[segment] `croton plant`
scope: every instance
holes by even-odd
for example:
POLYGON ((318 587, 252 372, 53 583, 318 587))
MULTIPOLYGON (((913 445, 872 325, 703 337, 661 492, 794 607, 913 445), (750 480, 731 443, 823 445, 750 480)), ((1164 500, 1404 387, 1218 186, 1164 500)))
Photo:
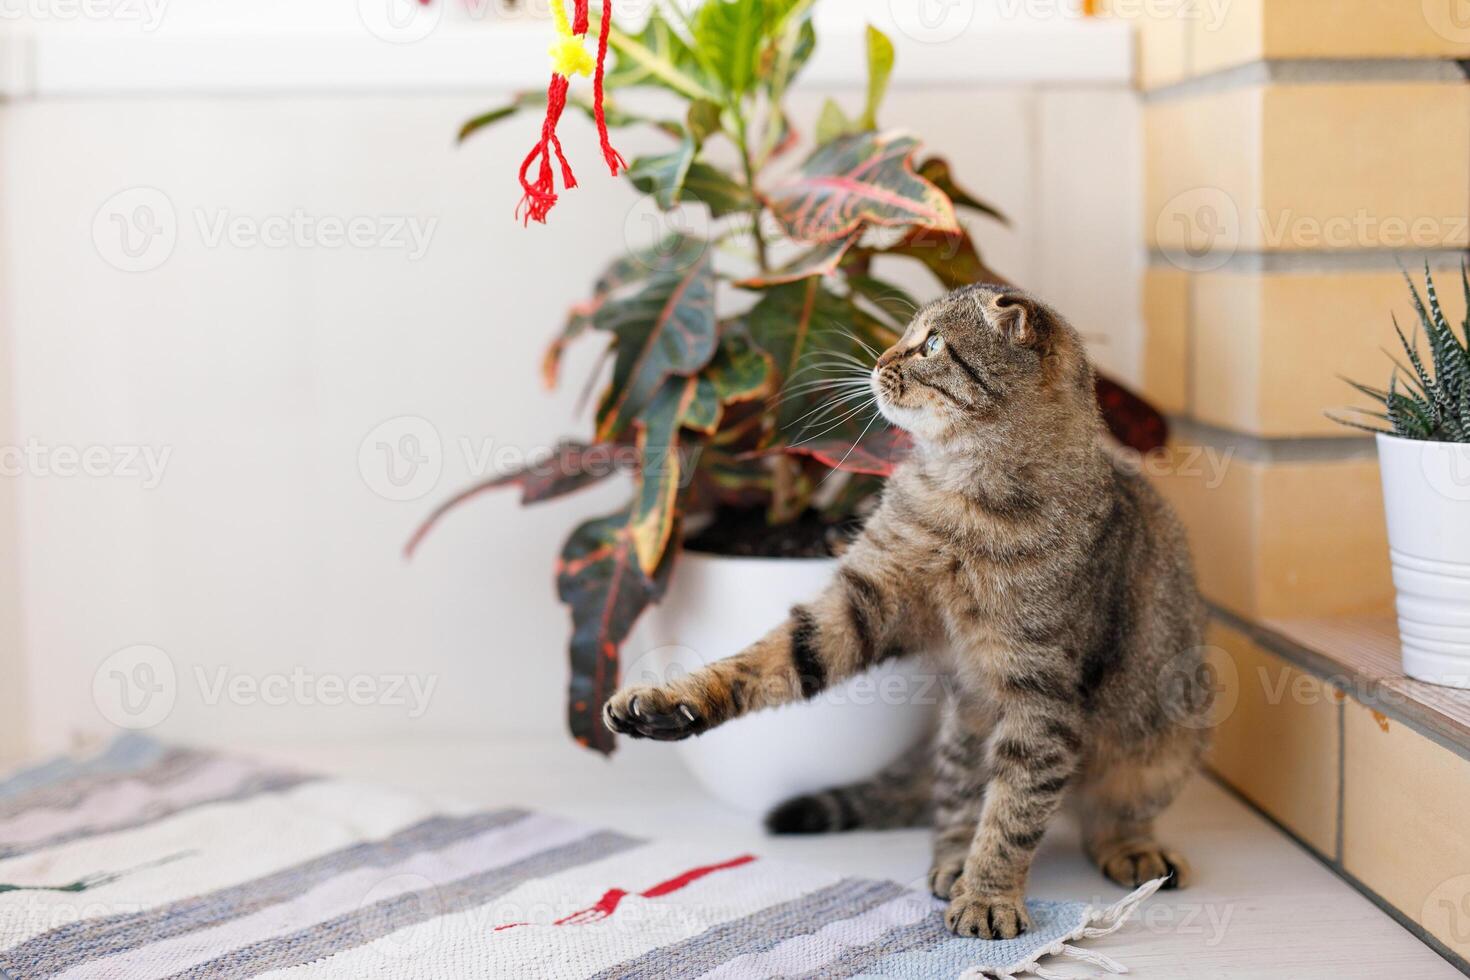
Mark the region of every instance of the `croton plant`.
MULTIPOLYGON (((543 359, 544 380, 553 386, 567 344, 590 333, 606 346, 612 361, 590 437, 558 445, 548 461, 467 489, 432 514, 409 548, 449 509, 492 487, 520 486, 525 504, 554 499, 607 478, 609 451, 622 448, 636 460, 631 499, 619 511, 578 525, 563 546, 556 585, 571 613, 569 725, 575 739, 598 752, 612 752, 613 737, 600 722, 602 705, 618 684, 620 647, 643 611, 662 596, 688 528, 738 509, 761 508, 773 524, 821 515, 833 522, 858 516, 907 447, 903 435, 879 420, 860 383, 875 354, 896 341, 917 304, 903 289, 877 276, 875 258, 892 257, 916 261, 945 289, 1001 278, 986 267, 956 209, 1003 221, 996 211, 957 185, 944 159, 922 155, 915 137, 878 128, 878 115, 894 60, 894 46, 876 28, 866 31, 869 78, 865 103, 854 116, 829 99, 816 122, 811 151, 799 161, 794 151, 801 142, 785 98, 816 47, 811 0, 704 0, 687 13, 674 4, 658 5, 638 33, 611 28, 606 121, 612 127, 650 126, 669 140, 666 152, 634 158, 624 176, 664 212, 701 207, 709 216, 708 234, 679 233, 615 259, 570 313, 543 359), (679 113, 640 115, 618 104, 611 93, 642 85, 676 97, 679 113)), ((1135 397, 1105 379, 1098 390, 1111 430, 1123 441, 1145 451, 1162 443, 1163 419, 1135 397)), ((527 93, 464 124, 462 139, 516 112, 544 107, 545 96, 527 93)), ((593 106, 574 97, 567 104, 592 115, 593 106)))

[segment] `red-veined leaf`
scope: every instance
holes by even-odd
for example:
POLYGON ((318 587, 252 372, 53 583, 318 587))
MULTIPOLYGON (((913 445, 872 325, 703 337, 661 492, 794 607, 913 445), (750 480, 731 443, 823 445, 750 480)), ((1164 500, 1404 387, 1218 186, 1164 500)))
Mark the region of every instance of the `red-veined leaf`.
POLYGON ((573 737, 581 744, 607 755, 614 749, 614 737, 601 720, 602 707, 619 682, 619 648, 644 610, 662 595, 677 549, 669 548, 656 575, 647 576, 638 565, 629 520, 629 510, 580 524, 566 542, 558 565, 557 584, 560 599, 570 608, 573 630, 570 644, 569 725, 573 737))
POLYGON ((607 441, 626 431, 670 375, 690 375, 700 370, 716 352, 717 328, 714 305, 715 277, 711 256, 706 252, 686 270, 657 273, 633 296, 609 299, 595 315, 595 325, 616 335, 616 353, 611 381, 598 410, 598 440, 607 441))
POLYGON ((483 493, 513 486, 521 487, 521 504, 526 505, 546 501, 570 494, 602 481, 617 472, 617 461, 614 457, 615 446, 604 444, 590 446, 574 441, 566 441, 557 445, 549 455, 531 462, 521 469, 499 475, 472 486, 447 500, 433 511, 416 530, 404 548, 405 557, 412 558, 417 548, 443 517, 469 500, 483 493))
POLYGON ((871 431, 859 441, 828 439, 784 447, 777 451, 787 454, 810 457, 828 468, 850 473, 889 477, 910 451, 913 442, 908 434, 896 428, 871 431))
POLYGON ((796 240, 819 243, 847 236, 865 224, 885 226, 916 226, 949 232, 960 231, 951 202, 937 187, 915 174, 911 161, 919 143, 910 137, 868 132, 841 138, 819 148, 804 164, 799 175, 769 193, 769 204, 773 213, 796 240))
POLYGON ((738 281, 735 285, 753 289, 794 282, 816 276, 828 275, 836 271, 844 257, 859 237, 859 232, 846 237, 818 245, 779 268, 738 281))
POLYGON ((571 307, 562 331, 549 345, 543 357, 542 368, 543 381, 549 389, 558 382, 561 359, 567 346, 593 324, 595 316, 612 295, 624 287, 645 279, 656 273, 688 268, 707 250, 708 242, 701 238, 673 233, 653 246, 628 253, 607 266, 596 282, 591 296, 571 307))

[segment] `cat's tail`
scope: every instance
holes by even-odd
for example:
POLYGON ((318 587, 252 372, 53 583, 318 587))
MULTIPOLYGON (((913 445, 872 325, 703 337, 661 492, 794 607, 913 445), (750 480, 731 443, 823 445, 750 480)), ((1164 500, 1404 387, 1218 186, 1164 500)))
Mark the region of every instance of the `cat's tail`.
POLYGON ((933 777, 932 766, 932 747, 927 737, 869 780, 792 798, 778 805, 766 816, 765 826, 772 834, 815 834, 861 829, 894 829, 927 825, 931 818, 933 777))

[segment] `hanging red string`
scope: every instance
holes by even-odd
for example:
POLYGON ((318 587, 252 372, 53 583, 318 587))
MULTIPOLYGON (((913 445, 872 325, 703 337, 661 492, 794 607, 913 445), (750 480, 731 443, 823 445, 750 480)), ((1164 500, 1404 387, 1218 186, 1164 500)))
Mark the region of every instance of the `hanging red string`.
POLYGON ((524 160, 518 175, 524 194, 516 213, 527 224, 533 220, 543 223, 557 200, 552 154, 560 166, 564 190, 577 187, 574 174, 564 155, 556 130, 565 108, 571 76, 594 74, 594 113, 604 158, 614 176, 627 167, 624 160, 611 145, 605 115, 604 76, 611 24, 611 0, 603 0, 598 48, 595 60, 586 52, 583 41, 590 27, 589 0, 573 0, 573 16, 568 18, 564 0, 552 0, 551 8, 557 36, 550 49, 553 73, 548 90, 546 115, 539 140, 524 160), (535 179, 530 178, 534 167, 535 179))

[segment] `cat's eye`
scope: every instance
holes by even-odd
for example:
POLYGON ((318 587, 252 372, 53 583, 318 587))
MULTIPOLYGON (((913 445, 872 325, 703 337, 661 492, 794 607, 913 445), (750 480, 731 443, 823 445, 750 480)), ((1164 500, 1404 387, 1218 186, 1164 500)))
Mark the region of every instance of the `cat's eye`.
POLYGON ((929 336, 922 345, 922 352, 925 357, 930 356, 937 353, 941 348, 943 344, 943 340, 941 336, 936 333, 929 336))

